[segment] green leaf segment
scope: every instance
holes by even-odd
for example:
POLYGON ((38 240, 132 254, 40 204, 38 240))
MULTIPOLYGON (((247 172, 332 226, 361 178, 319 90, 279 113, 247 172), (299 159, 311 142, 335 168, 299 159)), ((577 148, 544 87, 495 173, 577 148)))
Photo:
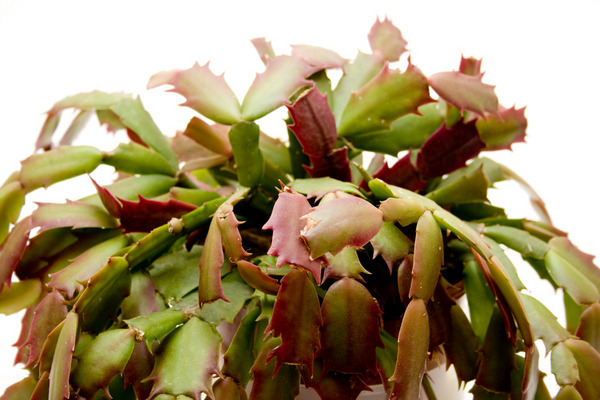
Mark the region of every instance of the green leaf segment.
POLYGON ((444 398, 428 378, 430 362, 444 357, 460 383, 470 382, 474 399, 548 399, 536 341, 543 344, 560 390, 555 399, 600 399, 600 269, 552 223, 541 199, 517 173, 481 154, 523 143, 527 122, 523 109, 501 107, 491 85, 482 82, 481 60, 462 58, 458 71, 443 71, 427 77, 405 57, 406 43, 398 29, 387 19, 376 22, 368 35, 371 53, 360 52, 350 61, 330 50, 308 45, 293 46, 291 55, 277 55, 267 40, 253 40, 265 65, 240 102, 224 79, 206 65, 158 73, 150 79, 149 88, 166 85, 186 99, 183 104, 198 113, 176 135, 163 135, 139 98, 96 91, 69 96, 51 107, 37 141, 37 150, 0 187, 0 312, 8 315, 25 309, 16 359, 31 375, 9 388, 0 399, 109 399, 295 399, 303 386, 313 389, 321 399, 354 399, 379 384, 390 399, 444 398), (94 176, 99 165, 114 167, 117 180, 104 186, 89 178, 90 196, 60 203, 39 203, 30 215, 20 215, 30 192, 81 176, 94 176), (514 180, 526 190, 539 213, 539 220, 511 216, 488 200, 489 189, 502 180, 514 180), (564 327, 542 299, 531 297, 519 275, 528 267, 564 294, 567 322, 564 327), (93 116, 110 131, 125 130, 129 140, 106 152, 83 143, 85 126, 93 116), (289 115, 277 138, 261 130, 261 118, 282 107, 289 115), (62 136, 57 137, 64 110, 76 111, 62 136), (333 67, 343 72, 335 86, 327 75, 333 67))

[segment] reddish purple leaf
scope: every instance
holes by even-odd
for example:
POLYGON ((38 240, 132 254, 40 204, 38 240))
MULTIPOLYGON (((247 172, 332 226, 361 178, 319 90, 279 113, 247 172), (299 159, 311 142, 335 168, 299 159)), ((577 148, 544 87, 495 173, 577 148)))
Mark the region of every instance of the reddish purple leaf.
POLYGON ((306 91, 296 100, 292 106, 287 106, 294 124, 289 127, 296 136, 306 154, 318 156, 330 153, 334 149, 337 139, 337 134, 335 120, 334 116, 328 104, 326 95, 322 95, 314 85, 312 88, 306 91))
POLYGON ((317 283, 320 284, 321 280, 321 260, 317 259, 311 259, 309 250, 301 236, 301 231, 306 227, 306 220, 301 218, 313 209, 305 196, 287 189, 279 194, 270 218, 262 228, 273 230, 272 242, 268 251, 268 255, 277 256, 277 266, 289 264, 301 267, 310 271, 314 276, 317 283))
POLYGON ((294 124, 288 127, 293 132, 303 148, 303 152, 308 155, 313 166, 305 168, 312 177, 322 177, 329 176, 340 180, 349 181, 351 177, 346 148, 335 149, 337 134, 335 118, 328 104, 326 95, 322 95, 315 86, 306 91, 296 100, 292 106, 287 106, 294 124))
POLYGON ((465 166, 467 161, 477 156, 486 145, 481 139, 475 125, 475 120, 465 123, 461 120, 449 128, 444 125, 437 130, 433 135, 429 137, 420 150, 417 159, 417 168, 425 177, 438 177, 465 166))
POLYGON ((386 162, 373 176, 373 178, 377 178, 382 180, 389 184, 405 188, 409 190, 417 192, 422 189, 423 189, 427 182, 421 178, 420 174, 411 161, 411 154, 409 153, 399 160, 390 168, 386 162))
POLYGON ((268 363, 273 357, 277 357, 275 373, 283 363, 306 365, 312 375, 314 353, 320 348, 319 329, 322 324, 320 305, 318 296, 315 287, 304 271, 292 269, 283 278, 274 306, 273 315, 264 333, 272 332, 274 337, 281 337, 281 344, 272 350, 267 357, 268 363))
POLYGON ((196 206, 173 199, 166 201, 162 201, 149 200, 138 194, 139 201, 137 202, 119 199, 122 205, 120 216, 121 227, 127 232, 149 232, 153 229, 168 222, 172 218, 178 218, 187 213, 197 208, 196 206))
POLYGON ((350 182, 351 180, 351 173, 350 166, 347 154, 347 147, 343 147, 334 150, 330 153, 323 156, 309 156, 313 167, 304 166, 305 170, 309 173, 312 178, 330 177, 341 181, 350 182))

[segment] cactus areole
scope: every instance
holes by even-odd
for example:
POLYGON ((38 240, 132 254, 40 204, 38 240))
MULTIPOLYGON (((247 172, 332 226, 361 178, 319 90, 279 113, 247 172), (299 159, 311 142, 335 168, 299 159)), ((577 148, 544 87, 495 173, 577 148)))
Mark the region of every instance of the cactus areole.
POLYGON ((390 399, 445 398, 429 380, 430 366, 440 364, 469 386, 474 399, 551 399, 539 368, 538 338, 542 340, 563 398, 600 399, 600 269, 550 222, 542 201, 514 171, 482 155, 523 141, 527 124, 524 110, 500 106, 492 86, 482 82, 479 60, 463 57, 457 69, 426 76, 408 58, 401 32, 387 19, 375 23, 368 36, 371 49, 348 61, 330 50, 308 45, 293 46, 291 55, 276 55, 264 38, 253 41, 265 66, 240 102, 230 87, 206 65, 158 73, 149 79, 149 88, 167 86, 198 114, 176 134, 163 135, 138 97, 97 91, 73 95, 58 102, 49 110, 37 143, 38 150, 0 188, 0 313, 9 314, 25 309, 16 362, 25 366, 31 375, 7 389, 1 400, 26 399, 295 399, 303 386, 313 389, 322 399, 352 400, 381 384, 390 399), (120 173, 113 183, 101 185, 89 178, 90 196, 61 203, 40 203, 29 216, 19 215, 29 192, 91 172, 102 163, 120 173), (567 324, 563 327, 541 299, 528 296, 506 249, 526 260, 518 269, 533 267, 540 277, 564 292, 567 324), (488 188, 505 179, 523 184, 540 214, 531 219, 510 217, 487 199, 488 188), (92 114, 111 131, 126 130, 129 140, 108 151, 72 143, 92 114), (257 120, 284 106, 289 116, 279 132, 263 132, 257 120), (58 123, 65 109, 77 112, 59 141, 58 123), (328 71, 342 70, 341 78, 332 84, 328 71))

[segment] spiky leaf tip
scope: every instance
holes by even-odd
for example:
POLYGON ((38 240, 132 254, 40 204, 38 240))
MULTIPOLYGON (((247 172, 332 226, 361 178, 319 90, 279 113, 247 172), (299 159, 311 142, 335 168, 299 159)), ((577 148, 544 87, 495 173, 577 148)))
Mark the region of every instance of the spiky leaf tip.
POLYGON ((431 75, 428 80, 430 85, 440 97, 457 108, 462 111, 466 110, 471 111, 485 118, 490 114, 497 114, 499 106, 498 100, 494 90, 494 86, 486 84, 481 81, 481 75, 475 76, 467 75, 458 71, 451 71, 449 72, 441 72, 431 75))
POLYGON ((407 43, 403 37, 399 29, 393 25, 391 21, 387 17, 381 22, 378 17, 376 22, 372 27, 368 35, 369 43, 373 53, 380 56, 389 62, 398 61, 400 57, 406 50, 407 43))
POLYGON ((291 264, 309 270, 314 276, 317 283, 321 283, 321 260, 311 258, 309 250, 302 238, 301 233, 306 226, 306 220, 301 218, 310 212, 312 208, 306 197, 289 189, 279 194, 270 218, 262 228, 274 230, 271 245, 268 251, 269 255, 277 256, 277 266, 281 266, 285 264, 291 264))
POLYGON ((181 94, 187 99, 184 105, 189 107, 215 122, 227 125, 231 125, 241 120, 241 108, 238 100, 234 93, 225 81, 223 75, 217 76, 210 69, 208 63, 203 66, 196 63, 190 68, 185 70, 176 70, 160 72, 151 77, 148 83, 148 88, 153 88, 164 84, 173 85, 171 91, 181 94))
POLYGON ((253 121, 264 116, 282 106, 290 103, 289 99, 294 93, 303 87, 311 84, 306 78, 312 74, 316 69, 299 58, 294 56, 283 55, 277 57, 269 62, 264 72, 257 75, 254 81, 250 87, 243 100, 241 108, 241 115, 244 120, 249 121, 253 121))
POLYGON ((382 226, 382 212, 367 201, 357 197, 352 196, 333 199, 321 204, 302 217, 307 223, 300 234, 309 246, 311 259, 316 259, 328 253, 335 255, 347 246, 361 247, 374 237, 382 226))
POLYGON ((417 114, 420 106, 433 101, 429 95, 429 87, 427 79, 419 69, 412 64, 408 65, 406 71, 402 72, 391 68, 386 64, 377 75, 358 90, 352 93, 340 120, 338 124, 338 134, 343 137, 361 133, 388 129, 393 121, 405 115, 413 113, 417 114))
POLYGON ((478 119, 476 123, 477 129, 480 134, 481 138, 486 144, 486 150, 496 150, 511 149, 513 143, 525 142, 527 123, 524 107, 519 109, 513 107, 508 109, 501 109, 497 115, 490 115, 485 119, 478 119))

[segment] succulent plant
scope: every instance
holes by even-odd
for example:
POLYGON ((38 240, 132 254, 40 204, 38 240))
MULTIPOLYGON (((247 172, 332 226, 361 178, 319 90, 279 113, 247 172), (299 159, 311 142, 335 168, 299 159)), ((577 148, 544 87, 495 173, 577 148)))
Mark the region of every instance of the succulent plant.
POLYGON ((0 187, 0 312, 8 314, 25 309, 16 362, 24 365, 31 375, 7 389, 1 399, 196 399, 295 399, 301 385, 315 390, 322 399, 354 399, 373 385, 383 385, 390 399, 437 398, 427 373, 433 364, 452 366, 460 383, 471 383, 474 399, 551 399, 538 366, 540 356, 534 341, 542 339, 560 390, 555 399, 600 399, 600 269, 551 222, 541 199, 513 170, 481 155, 523 141, 527 124, 524 110, 500 106, 492 86, 483 83, 480 60, 462 57, 458 70, 425 76, 406 56, 406 41, 388 19, 374 23, 368 37, 372 52, 347 61, 331 50, 306 45, 292 46, 292 55, 276 55, 266 39, 252 41, 265 65, 240 103, 225 81, 206 65, 158 73, 150 79, 149 88, 169 85, 198 115, 173 136, 163 136, 138 97, 97 91, 67 97, 51 107, 37 142, 38 150, 0 187), (92 171, 103 163, 120 174, 115 182, 104 186, 89 178, 91 196, 63 203, 41 203, 29 216, 19 217, 27 193, 92 171), (502 180, 515 180, 527 190, 539 214, 537 219, 512 218, 488 200, 488 190, 502 180), (542 300, 527 295, 517 272, 528 265, 563 293, 567 322, 563 327, 542 300), (125 130, 130 140, 107 152, 73 142, 93 115, 110 131, 125 130), (285 105, 289 116, 278 137, 260 130, 260 119, 285 105), (59 141, 55 140, 63 110, 78 112, 59 141), (334 85, 327 72, 339 68, 344 73, 334 85), (512 262, 505 249, 512 249, 527 263, 512 262))

